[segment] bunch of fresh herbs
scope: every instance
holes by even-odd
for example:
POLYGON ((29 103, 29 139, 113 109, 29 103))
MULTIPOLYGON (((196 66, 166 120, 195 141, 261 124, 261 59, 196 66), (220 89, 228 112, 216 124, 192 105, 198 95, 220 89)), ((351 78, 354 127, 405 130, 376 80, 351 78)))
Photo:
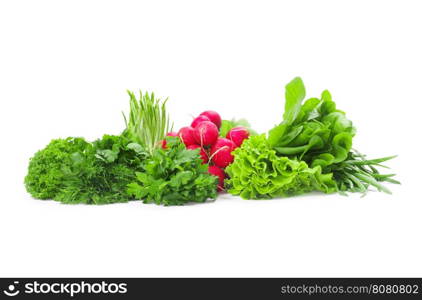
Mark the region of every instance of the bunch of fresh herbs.
POLYGON ((138 199, 143 199, 145 203, 154 203, 160 205, 182 205, 191 202, 204 202, 209 199, 215 199, 217 196, 217 177, 213 176, 207 172, 209 168, 202 161, 199 155, 199 149, 193 150, 188 150, 185 146, 178 138, 167 137, 167 149, 157 149, 149 159, 145 163, 145 171, 136 173, 137 180, 128 185, 128 193, 138 199))
POLYGON ((82 138, 68 138, 66 139, 54 139, 43 149, 38 151, 30 160, 28 168, 28 172, 24 180, 26 189, 34 198, 43 199, 53 199, 62 187, 66 170, 69 169, 73 162, 72 155, 77 152, 82 153, 89 147, 89 143, 82 138))
POLYGON ((135 179, 135 172, 142 172, 144 169, 144 164, 145 160, 148 155, 139 144, 134 143, 121 136, 104 135, 103 138, 93 142, 87 150, 83 152, 77 152, 72 155, 72 164, 64 170, 64 174, 61 188, 53 199, 66 203, 74 204, 78 203, 93 204, 105 204, 119 202, 126 202, 132 199, 126 192, 127 185, 135 179))
POLYGON ((123 134, 125 136, 144 147, 149 154, 153 153, 154 149, 161 146, 160 141, 164 139, 165 135, 172 130, 173 125, 170 123, 169 116, 166 110, 166 103, 168 99, 163 100, 160 98, 155 97, 154 93, 149 94, 148 92, 145 93, 139 92, 139 99, 137 99, 135 94, 129 90, 128 92, 130 99, 130 110, 128 119, 123 113, 126 125, 126 129, 123 134))

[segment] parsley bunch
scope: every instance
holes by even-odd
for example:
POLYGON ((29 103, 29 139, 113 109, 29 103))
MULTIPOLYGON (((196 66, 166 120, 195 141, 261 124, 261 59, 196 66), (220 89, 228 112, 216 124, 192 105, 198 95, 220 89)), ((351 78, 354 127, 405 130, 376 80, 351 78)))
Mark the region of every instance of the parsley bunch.
POLYGON ((211 175, 207 172, 208 166, 202 163, 198 150, 187 150, 178 138, 168 138, 167 139, 167 149, 157 149, 149 159, 145 163, 145 171, 136 173, 137 180, 128 185, 128 193, 135 196, 136 199, 143 199, 145 203, 154 203, 160 205, 182 205, 191 202, 204 202, 208 199, 215 199, 217 196, 217 177, 211 175))

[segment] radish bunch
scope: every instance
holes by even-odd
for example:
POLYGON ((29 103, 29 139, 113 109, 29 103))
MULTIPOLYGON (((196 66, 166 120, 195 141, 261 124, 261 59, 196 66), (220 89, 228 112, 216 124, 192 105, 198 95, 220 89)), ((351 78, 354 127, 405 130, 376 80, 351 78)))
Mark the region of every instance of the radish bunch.
MULTIPOLYGON (((187 149, 193 150, 200 149, 200 156, 204 164, 208 164, 208 172, 213 175, 219 177, 218 191, 224 191, 224 181, 226 177, 225 168, 233 162, 234 158, 232 154, 233 150, 240 146, 245 139, 249 137, 249 133, 247 129, 243 127, 237 127, 233 128, 227 133, 226 137, 219 137, 219 130, 221 126, 222 120, 220 116, 217 112, 208 110, 202 113, 193 120, 190 126, 182 127, 177 133, 173 132, 168 133, 167 136, 178 136, 185 145, 187 149)), ((166 146, 165 139, 162 144, 164 149, 166 146)))

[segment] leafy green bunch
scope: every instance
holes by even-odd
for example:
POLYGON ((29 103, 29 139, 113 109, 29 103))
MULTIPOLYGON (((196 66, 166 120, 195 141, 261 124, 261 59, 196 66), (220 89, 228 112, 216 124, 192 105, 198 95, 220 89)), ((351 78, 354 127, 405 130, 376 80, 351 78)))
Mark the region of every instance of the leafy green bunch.
POLYGON ((52 140, 44 149, 37 152, 30 162, 25 182, 27 190, 34 198, 43 199, 53 199, 65 203, 104 204, 118 202, 125 202, 131 199, 126 192, 126 186, 135 179, 135 171, 142 171, 144 162, 147 154, 139 144, 133 143, 121 136, 104 135, 104 137, 92 143, 87 142, 81 138, 72 138, 52 140))
POLYGON ((72 154, 72 165, 65 170, 62 187, 53 199, 70 204, 82 203, 89 204, 106 204, 120 202, 127 202, 132 199, 126 192, 127 185, 135 179, 135 172, 143 171, 144 162, 148 155, 139 144, 133 143, 121 136, 104 135, 103 138, 93 142, 84 152, 77 152, 72 154))
POLYGON ((138 100, 133 92, 128 91, 130 99, 130 110, 128 118, 123 114, 126 125, 126 128, 123 135, 144 147, 150 155, 156 148, 161 146, 160 141, 164 139, 165 135, 172 130, 172 124, 170 124, 169 116, 166 109, 166 103, 168 99, 163 100, 159 98, 155 97, 154 93, 149 94, 148 92, 144 93, 140 92, 138 100))
POLYGON ((332 174, 337 186, 338 191, 345 193, 345 191, 366 193, 370 185, 381 191, 391 193, 388 189, 383 186, 380 182, 400 183, 392 178, 395 174, 381 174, 376 167, 384 167, 381 163, 394 158, 394 156, 370 160, 352 148, 352 141, 356 131, 351 121, 346 118, 345 113, 337 109, 335 103, 327 89, 322 93, 321 98, 311 98, 302 103, 305 97, 305 86, 299 76, 286 85, 285 98, 285 109, 282 123, 270 130, 268 137, 269 145, 281 156, 286 156, 291 159, 297 159, 305 161, 311 168, 320 167, 324 174, 332 174))
POLYGON ((293 156, 305 161, 312 167, 321 166, 323 169, 332 164, 344 161, 347 157, 352 145, 352 140, 355 133, 355 129, 351 121, 347 119, 344 112, 336 109, 336 104, 332 99, 330 94, 326 89, 322 94, 320 99, 316 98, 311 98, 302 103, 305 97, 305 88, 301 79, 297 77, 287 84, 285 94, 286 98, 284 115, 282 123, 270 130, 268 138, 270 145, 281 155, 292 157, 293 156))
POLYGON ((67 138, 65 139, 54 139, 43 149, 38 151, 30 160, 28 168, 28 172, 24 180, 26 189, 34 198, 41 199, 53 199, 61 188, 65 172, 72 164, 72 154, 76 152, 84 152, 89 144, 82 138, 67 138))
POLYGON ((228 192, 234 195, 239 195, 245 199, 265 199, 295 195, 309 192, 315 190, 327 193, 336 192, 336 184, 332 178, 332 174, 322 174, 320 165, 310 169, 306 162, 279 156, 274 149, 272 149, 264 134, 251 137, 243 142, 242 146, 234 151, 234 162, 225 169, 230 178, 226 182, 228 188, 228 192))
POLYGON ((136 173, 137 180, 128 185, 128 194, 134 195, 136 199, 143 199, 145 203, 153 203, 166 206, 171 205, 182 205, 191 202, 204 202, 208 199, 215 199, 217 196, 217 177, 211 175, 207 172, 208 168, 202 161, 199 155, 199 150, 187 150, 178 138, 173 138, 169 137, 167 140, 167 149, 156 149, 153 154, 145 163, 145 171, 136 173))

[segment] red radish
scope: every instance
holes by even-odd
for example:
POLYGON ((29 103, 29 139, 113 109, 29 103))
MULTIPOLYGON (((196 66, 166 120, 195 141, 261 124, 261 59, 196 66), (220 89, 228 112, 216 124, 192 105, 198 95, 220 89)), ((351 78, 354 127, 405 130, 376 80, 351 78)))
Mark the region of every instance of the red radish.
POLYGON ((193 135, 196 142, 203 147, 212 145, 217 140, 219 133, 217 126, 213 123, 209 121, 204 121, 197 125, 197 126, 194 130, 194 131, 193 135))
POLYGON ((196 144, 196 142, 194 136, 194 129, 191 127, 183 127, 179 130, 178 135, 184 144, 187 146, 196 144))
POLYGON ((176 137, 179 135, 175 132, 169 132, 165 135, 167 136, 172 137, 176 137))
POLYGON ((216 112, 211 110, 207 111, 205 111, 200 114, 200 116, 204 116, 208 117, 210 121, 214 123, 218 128, 218 130, 221 126, 221 122, 222 122, 220 115, 216 112))
POLYGON ((208 156, 202 147, 198 145, 190 145, 186 147, 188 148, 187 149, 191 150, 200 149, 199 155, 200 155, 203 162, 203 164, 209 163, 208 162, 208 156))
POLYGON ((223 191, 224 189, 224 183, 225 175, 224 171, 220 168, 216 166, 209 166, 208 169, 208 171, 210 174, 218 177, 218 188, 217 186, 218 191, 223 191))
POLYGON ((236 147, 236 146, 231 140, 224 138, 218 138, 218 139, 211 149, 211 159, 215 165, 224 168, 226 167, 233 162, 234 158, 234 157, 231 153, 236 147))
POLYGON ((231 151, 235 149, 236 147, 236 145, 230 140, 226 138, 222 138, 220 136, 212 147, 211 151, 212 153, 216 151, 221 148, 227 148, 231 151))
POLYGON ((228 132, 226 137, 232 141, 239 147, 242 145, 243 141, 249 137, 249 133, 247 129, 244 127, 240 127, 235 127, 233 128, 228 132))
POLYGON ((192 121, 191 126, 193 128, 194 128, 202 122, 206 121, 210 121, 210 119, 204 115, 201 115, 197 117, 192 121))

